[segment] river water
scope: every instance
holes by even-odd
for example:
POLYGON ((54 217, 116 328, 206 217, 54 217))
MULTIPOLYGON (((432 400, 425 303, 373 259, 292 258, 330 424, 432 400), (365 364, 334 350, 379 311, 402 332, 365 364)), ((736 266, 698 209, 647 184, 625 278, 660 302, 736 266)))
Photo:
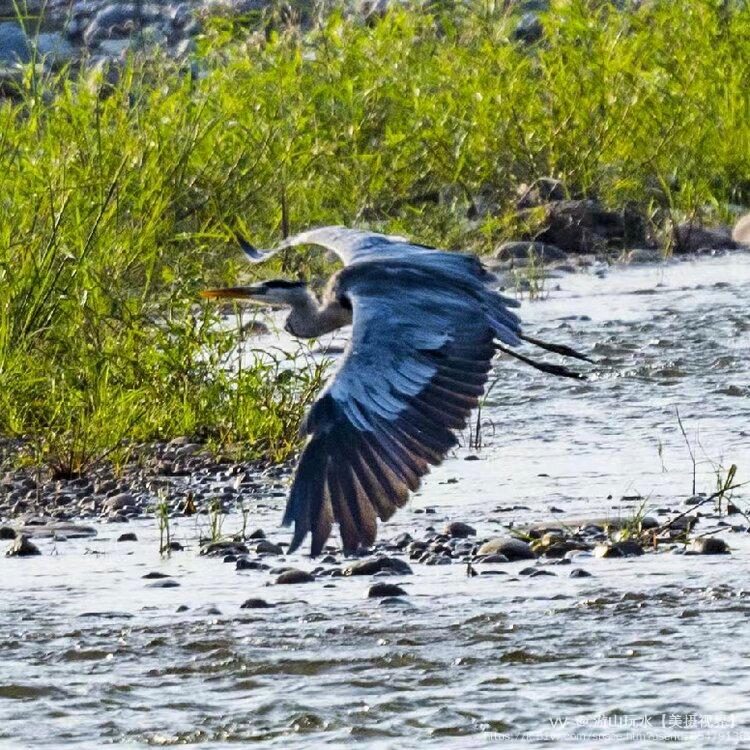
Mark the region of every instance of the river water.
MULTIPOLYGON (((383 601, 366 598, 371 577, 321 578, 304 585, 274 586, 269 571, 236 571, 233 565, 197 556, 200 525, 193 519, 174 519, 171 533, 187 547, 166 559, 158 555, 158 529, 153 521, 98 525, 96 538, 37 541, 43 556, 0 561, 0 747, 99 747, 110 744, 219 748, 245 745, 292 748, 361 746, 369 748, 458 747, 652 748, 668 742, 684 747, 750 748, 750 642, 746 637, 750 607, 750 539, 747 533, 727 533, 730 556, 693 556, 665 553, 626 559, 603 559, 582 555, 573 562, 593 576, 570 578, 570 566, 548 566, 553 575, 519 576, 524 561, 497 566, 501 573, 467 578, 465 563, 432 567, 412 562, 413 575, 387 579, 403 585, 409 596, 383 601), (247 597, 263 597, 275 608, 239 609, 247 597), (123 530, 136 532, 138 543, 116 542, 123 530), (168 579, 142 579, 148 572, 165 573, 168 579), (180 585, 156 589, 163 580, 180 585)), ((575 517, 628 516, 645 497, 646 510, 679 509, 692 491, 692 464, 675 416, 678 410, 697 459, 696 490, 713 492, 720 466, 738 465, 737 480, 747 479, 750 465, 750 255, 739 254, 657 266, 601 267, 547 281, 547 299, 523 304, 528 332, 593 352, 599 362, 587 382, 559 381, 505 359, 483 414, 481 450, 463 445, 429 477, 411 503, 380 531, 387 538, 407 530, 416 537, 453 519, 469 522, 483 538, 507 533, 507 526, 575 517)), ((283 499, 276 496, 251 512, 249 527, 262 527, 274 542, 289 539, 278 526, 283 499)), ((315 563, 298 554, 272 563, 312 569, 315 563)), ((238 530, 242 519, 232 514, 224 530, 238 530)))

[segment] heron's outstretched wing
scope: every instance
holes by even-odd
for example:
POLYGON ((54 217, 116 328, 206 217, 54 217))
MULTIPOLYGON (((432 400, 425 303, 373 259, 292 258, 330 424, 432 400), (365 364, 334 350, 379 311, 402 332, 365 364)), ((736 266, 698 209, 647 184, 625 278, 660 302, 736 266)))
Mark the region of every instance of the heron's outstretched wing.
POLYGON ((239 243, 248 259, 254 263, 262 262, 279 252, 298 245, 316 245, 327 249, 336 253, 345 265, 349 265, 374 260, 393 258, 402 258, 429 252, 435 253, 434 249, 413 244, 403 237, 379 234, 369 231, 338 226, 329 226, 306 231, 287 238, 271 250, 261 250, 254 247, 238 236, 239 243))
POLYGON ((340 273, 337 294, 348 297, 353 309, 353 335, 339 371, 310 410, 306 424, 308 441, 301 457, 284 516, 284 524, 295 524, 291 551, 299 546, 309 531, 312 535, 311 554, 318 555, 337 522, 346 552, 375 542, 377 517, 386 520, 407 501, 409 491, 417 490, 421 478, 457 443, 453 431, 464 427, 485 388, 497 339, 511 345, 518 344, 519 320, 507 307, 517 304, 492 291, 486 284, 488 276, 475 258, 431 251, 415 257, 383 262, 357 262, 340 273))

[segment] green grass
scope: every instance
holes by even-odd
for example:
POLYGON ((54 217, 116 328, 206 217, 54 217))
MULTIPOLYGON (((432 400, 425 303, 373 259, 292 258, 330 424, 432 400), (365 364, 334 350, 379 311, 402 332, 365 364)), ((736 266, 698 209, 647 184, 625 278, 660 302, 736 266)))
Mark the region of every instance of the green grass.
MULTIPOLYGON (((297 421, 320 380, 319 370, 289 376, 283 366, 259 361, 234 378, 225 367, 236 332, 217 332, 212 308, 196 301, 200 287, 235 279, 244 270, 229 240, 238 229, 260 245, 277 240, 284 224, 292 231, 323 223, 363 224, 451 247, 486 252, 534 219, 515 210, 515 186, 544 174, 560 177, 573 195, 595 196, 612 205, 635 204, 659 227, 675 216, 702 214, 724 219, 728 204, 750 202, 750 13, 735 4, 703 0, 652 0, 636 12, 619 12, 607 2, 559 1, 545 18, 545 41, 530 47, 511 42, 514 19, 492 2, 434 12, 397 11, 368 26, 334 12, 305 36, 293 26, 270 32, 217 19, 203 39, 193 75, 159 56, 131 61, 113 83, 103 69, 44 76, 31 66, 16 98, 0 103, 0 435, 24 438, 32 461, 51 463, 60 474, 74 473, 105 457, 125 461, 130 445, 186 433, 274 461, 295 449, 297 421), (493 213, 473 223, 464 218, 471 198, 481 190, 495 196, 493 213)), ((281 259, 274 273, 320 275, 325 263, 302 253, 281 259)))

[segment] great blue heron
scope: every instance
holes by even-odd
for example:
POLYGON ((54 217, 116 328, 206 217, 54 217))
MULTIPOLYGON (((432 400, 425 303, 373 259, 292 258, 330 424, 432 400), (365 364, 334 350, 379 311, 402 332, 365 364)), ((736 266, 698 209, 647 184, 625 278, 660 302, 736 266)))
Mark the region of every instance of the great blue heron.
POLYGON ((203 297, 244 299, 292 308, 284 328, 295 337, 312 338, 353 323, 351 338, 339 368, 308 413, 303 429, 308 437, 297 468, 282 524, 295 526, 290 551, 294 551, 311 532, 311 556, 319 554, 330 535, 334 521, 338 523, 345 553, 375 544, 378 517, 387 521, 418 487, 422 477, 458 443, 454 431, 462 429, 482 395, 498 348, 543 371, 569 377, 582 377, 562 366, 535 361, 508 349, 525 341, 565 356, 589 359, 568 347, 544 342, 523 335, 518 316, 510 310, 519 304, 492 289, 496 278, 474 257, 418 245, 398 237, 342 227, 324 227, 289 237, 271 251, 261 251, 239 240, 250 261, 259 262, 280 251, 298 245, 316 245, 336 252, 346 267, 331 277, 323 300, 319 302, 304 281, 272 280, 252 285, 205 291, 203 297))

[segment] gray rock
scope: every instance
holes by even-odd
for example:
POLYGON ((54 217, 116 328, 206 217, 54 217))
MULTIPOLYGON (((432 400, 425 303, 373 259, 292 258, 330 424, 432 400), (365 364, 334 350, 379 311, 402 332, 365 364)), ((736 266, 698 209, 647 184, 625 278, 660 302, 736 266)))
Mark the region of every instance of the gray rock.
POLYGON ((28 63, 31 59, 31 47, 27 35, 18 23, 14 22, 4 22, 0 24, 0 65, 13 65, 19 63, 28 63))
POLYGON ((511 537, 498 537, 485 542, 478 550, 478 555, 488 555, 499 554, 503 555, 510 561, 530 559, 536 559, 536 556, 530 546, 522 540, 511 537))
POLYGON ((138 541, 137 536, 134 532, 127 532, 122 534, 118 537, 117 542, 134 542, 138 541))
POLYGON ((48 65, 54 68, 61 67, 71 61, 75 55, 75 50, 72 44, 59 32, 53 32, 51 33, 40 33, 34 40, 38 54, 44 61, 48 65))
POLYGON ((5 555, 8 557, 18 557, 35 556, 41 554, 40 550, 32 543, 26 535, 18 535, 13 543, 6 551, 5 555))
POLYGON ((223 556, 228 554, 243 555, 248 553, 248 547, 243 543, 230 540, 220 540, 222 541, 212 542, 208 544, 201 549, 200 554, 204 556, 223 556))
POLYGON ((315 578, 308 572, 298 569, 289 569, 278 576, 275 582, 277 584, 281 584, 285 585, 290 584, 297 584, 314 582, 315 578))
POLYGON ((236 560, 236 570, 268 570, 270 566, 256 560, 250 560, 244 557, 241 557, 236 560))
POLYGON ((734 226, 732 233, 732 239, 737 243, 750 247, 750 213, 747 213, 738 220, 734 226))
POLYGON ((162 589, 179 587, 180 583, 172 579, 167 578, 167 579, 155 581, 146 585, 147 588, 160 588, 162 589))
POLYGON ((283 549, 277 544, 275 544, 266 539, 260 539, 257 543, 254 548, 257 553, 262 554, 280 555, 283 554, 283 549))
POLYGON ((535 240, 554 245, 569 253, 593 253, 604 250, 610 246, 621 247, 626 244, 640 244, 645 242, 645 222, 641 216, 628 209, 617 211, 607 209, 594 200, 586 199, 550 202, 545 205, 544 229, 535 236, 535 240))
POLYGON ((107 498, 104 502, 102 507, 104 512, 109 513, 116 511, 134 508, 136 505, 136 501, 132 494, 128 493, 119 493, 107 498))
POLYGON ((403 575, 412 574, 412 569, 407 563, 397 558, 391 557, 381 556, 358 561, 344 569, 344 576, 359 575, 372 575, 383 572, 387 573, 403 575))
POLYGON ((478 561, 484 564, 499 564, 511 562, 506 555, 498 553, 494 553, 487 556, 478 561))
POLYGON ((584 569, 577 568, 570 571, 569 577, 573 578, 592 577, 592 574, 584 569))
POLYGON ((273 608, 275 605, 261 598, 249 598, 239 607, 242 609, 258 609, 273 608))
POLYGON ((692 222, 684 222, 674 227, 674 253, 694 253, 707 250, 728 249, 737 249, 737 243, 732 237, 728 228, 721 228, 709 229, 692 222))
POLYGON ((455 521, 447 524, 445 528, 445 533, 452 538, 465 538, 476 535, 476 529, 468 524, 459 521, 455 521))
POLYGON ((95 14, 83 33, 83 40, 87 46, 94 46, 107 39, 117 39, 130 37, 133 33, 147 24, 153 23, 160 18, 160 12, 158 7, 152 5, 135 3, 112 3, 104 7, 95 14))
POLYGON ((369 589, 368 594, 368 598, 376 598, 400 596, 404 596, 408 593, 401 587, 394 584, 383 582, 379 582, 372 585, 369 589))
POLYGON ((0 540, 12 540, 16 538, 16 532, 13 528, 6 526, 2 526, 0 529, 0 540))
POLYGON ((692 541, 689 550, 691 553, 708 555, 725 554, 729 554, 730 551, 726 543, 723 539, 715 537, 703 537, 692 541))

